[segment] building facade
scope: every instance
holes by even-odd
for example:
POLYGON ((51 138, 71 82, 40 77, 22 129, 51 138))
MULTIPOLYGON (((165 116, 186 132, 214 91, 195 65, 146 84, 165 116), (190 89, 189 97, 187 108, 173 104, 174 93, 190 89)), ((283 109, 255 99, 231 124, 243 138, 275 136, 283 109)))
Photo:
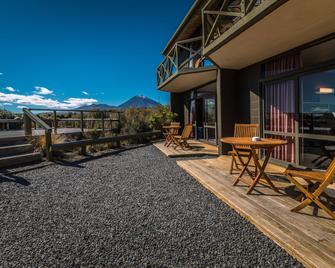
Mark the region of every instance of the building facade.
POLYGON ((163 51, 164 61, 159 66, 157 72, 158 89, 170 92, 171 110, 177 113, 181 122, 194 124, 194 138, 219 145, 221 154, 228 150, 219 141, 220 137, 233 136, 234 123, 259 123, 262 136, 266 137, 283 138, 289 141, 288 145, 277 149, 272 156, 272 161, 285 165, 290 163, 301 166, 324 169, 335 155, 335 2, 331 0, 207 0, 196 1, 163 51))

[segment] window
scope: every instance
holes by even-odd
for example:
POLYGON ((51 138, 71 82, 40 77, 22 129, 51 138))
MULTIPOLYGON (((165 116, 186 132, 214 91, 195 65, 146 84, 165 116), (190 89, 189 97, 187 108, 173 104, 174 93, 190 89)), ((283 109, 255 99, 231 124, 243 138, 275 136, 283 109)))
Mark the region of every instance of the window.
POLYGON ((335 134, 335 70, 330 70, 319 73, 303 76, 300 79, 300 133, 334 136, 335 134))

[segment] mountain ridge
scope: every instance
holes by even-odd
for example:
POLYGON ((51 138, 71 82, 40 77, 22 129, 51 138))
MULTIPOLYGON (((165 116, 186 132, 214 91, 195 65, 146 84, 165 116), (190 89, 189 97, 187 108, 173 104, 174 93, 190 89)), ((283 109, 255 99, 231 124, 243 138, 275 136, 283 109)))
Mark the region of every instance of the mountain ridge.
POLYGON ((140 108, 152 108, 157 106, 161 106, 161 104, 149 98, 149 97, 137 95, 124 102, 117 106, 114 106, 106 104, 97 104, 85 105, 77 108, 77 110, 102 110, 119 109, 140 108))

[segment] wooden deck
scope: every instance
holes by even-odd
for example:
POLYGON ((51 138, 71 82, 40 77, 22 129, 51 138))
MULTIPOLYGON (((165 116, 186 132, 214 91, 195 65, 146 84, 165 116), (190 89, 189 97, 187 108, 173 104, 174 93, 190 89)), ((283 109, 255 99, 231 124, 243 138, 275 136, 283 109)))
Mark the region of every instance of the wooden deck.
MULTIPOLYGON (((232 186, 235 176, 229 174, 230 159, 227 155, 218 158, 177 161, 177 164, 196 179, 202 185, 252 223, 267 236, 283 248, 307 267, 335 267, 335 220, 333 220, 322 211, 318 209, 318 216, 312 216, 313 208, 309 207, 305 209, 300 213, 291 212, 290 209, 294 207, 299 203, 291 196, 295 189, 281 176, 283 169, 270 164, 268 170, 275 181, 276 186, 280 189, 281 193, 276 193, 266 186, 257 186, 253 194, 246 196, 247 186, 242 182, 237 186, 232 186)), ((335 190, 330 188, 330 194, 335 195, 335 190)), ((244 180, 249 179, 245 177, 244 180)))
POLYGON ((218 147, 213 145, 211 145, 194 140, 190 140, 189 143, 192 149, 188 149, 184 150, 180 148, 178 148, 174 149, 173 145, 172 145, 168 147, 164 146, 164 141, 156 143, 153 145, 157 148, 167 156, 170 157, 177 157, 196 156, 200 156, 207 155, 218 156, 218 147))

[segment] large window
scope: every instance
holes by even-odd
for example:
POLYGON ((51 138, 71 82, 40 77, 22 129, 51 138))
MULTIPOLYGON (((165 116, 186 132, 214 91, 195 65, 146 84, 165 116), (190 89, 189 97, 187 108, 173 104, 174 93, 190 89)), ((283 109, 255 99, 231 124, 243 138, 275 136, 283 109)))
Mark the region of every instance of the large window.
POLYGON ((266 137, 277 138, 283 138, 287 140, 289 145, 276 149, 272 156, 275 159, 286 162, 294 163, 312 168, 325 169, 327 168, 331 160, 335 155, 335 69, 298 76, 295 76, 289 79, 278 81, 268 82, 264 84, 264 105, 263 109, 264 113, 264 126, 263 130, 266 137))
POLYGON ((312 134, 334 136, 335 134, 335 69, 314 74, 307 75, 300 78, 300 132, 312 134))

